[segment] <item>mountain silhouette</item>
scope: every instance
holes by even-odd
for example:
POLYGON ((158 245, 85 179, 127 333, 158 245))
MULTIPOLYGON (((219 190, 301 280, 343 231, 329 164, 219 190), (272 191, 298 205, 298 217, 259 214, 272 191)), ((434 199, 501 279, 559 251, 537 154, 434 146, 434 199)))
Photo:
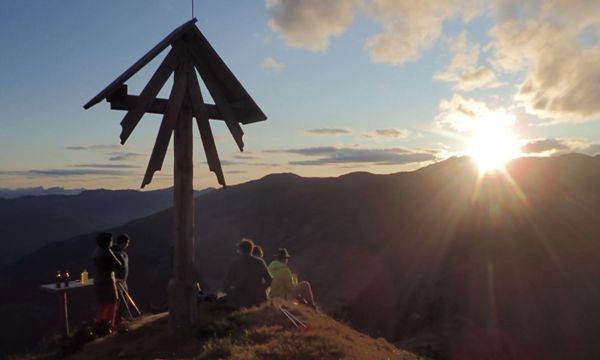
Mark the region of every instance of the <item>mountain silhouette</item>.
POLYGON ((2 239, 2 251, 0 251, 0 268, 35 250, 49 243, 79 234, 120 225, 135 219, 149 215, 172 206, 172 189, 159 190, 142 192, 134 190, 92 190, 84 191, 76 195, 61 195, 25 196, 13 199, 0 199, 0 239, 2 239))
POLYGON ((82 188, 78 189, 67 189, 60 187, 54 187, 46 188, 39 186, 38 187, 20 188, 13 189, 9 188, 0 188, 0 198, 5 199, 12 199, 24 196, 30 195, 34 196, 53 195, 76 195, 86 190, 82 188))
MULTIPOLYGON (((327 312, 374 336, 382 336, 401 346, 434 358, 502 358, 593 359, 599 357, 600 299, 600 220, 600 157, 572 154, 558 157, 515 159, 505 171, 480 175, 476 166, 467 158, 452 158, 416 171, 386 175, 354 173, 334 178, 304 178, 291 174, 279 174, 209 193, 196 200, 196 261, 202 285, 217 290, 241 236, 252 238, 264 248, 267 262, 280 246, 290 250, 292 268, 312 284, 318 301, 327 312)), ((94 248, 94 233, 54 242, 0 271, 0 315, 4 320, 0 334, 0 349, 24 347, 57 327, 58 308, 56 299, 37 290, 38 284, 51 282, 55 270, 67 268, 74 273, 91 266, 90 256, 94 248)), ((164 307, 170 268, 170 242, 172 231, 172 210, 166 210, 112 229, 114 233, 126 231, 132 237, 130 287, 133 295, 145 309, 164 307)), ((91 316, 93 305, 91 290, 72 295, 72 321, 91 316)))

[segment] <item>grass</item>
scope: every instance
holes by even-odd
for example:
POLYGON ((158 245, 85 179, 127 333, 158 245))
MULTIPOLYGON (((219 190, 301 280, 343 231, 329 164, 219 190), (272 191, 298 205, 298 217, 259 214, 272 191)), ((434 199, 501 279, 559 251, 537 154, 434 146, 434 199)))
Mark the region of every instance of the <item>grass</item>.
MULTIPOLYGON (((271 360, 286 359, 295 360, 318 359, 328 360, 343 359, 420 359, 417 355, 399 349, 382 339, 374 339, 337 322, 325 315, 319 314, 304 306, 285 303, 292 313, 308 325, 309 329, 305 331, 298 331, 294 326, 280 311, 278 307, 282 302, 274 301, 258 307, 234 311, 213 303, 201 303, 198 308, 198 321, 191 327, 174 332, 168 331, 168 318, 166 313, 146 317, 142 320, 131 324, 129 332, 117 334, 100 339, 86 345, 83 350, 73 355, 68 359, 190 359, 197 360, 220 359, 258 359, 271 360)), ((37 359, 34 355, 28 359, 37 359)))

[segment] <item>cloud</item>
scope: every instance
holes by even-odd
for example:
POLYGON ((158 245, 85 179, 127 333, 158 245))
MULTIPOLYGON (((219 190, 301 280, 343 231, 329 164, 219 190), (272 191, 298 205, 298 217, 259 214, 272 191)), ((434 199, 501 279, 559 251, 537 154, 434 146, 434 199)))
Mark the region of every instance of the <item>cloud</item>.
POLYGON ((249 152, 243 152, 245 153, 236 154, 232 156, 233 158, 241 160, 255 160, 260 158, 261 157, 257 155, 249 152))
POLYGON ((331 135, 335 136, 344 135, 348 135, 353 133, 353 129, 343 128, 318 128, 316 129, 312 129, 304 130, 305 133, 313 135, 331 135))
POLYGON ((141 167, 136 165, 122 164, 77 164, 75 165, 71 165, 72 167, 79 168, 91 168, 110 169, 132 169, 139 168, 141 167))
POLYGON ((482 15, 496 22, 489 33, 489 44, 474 44, 469 42, 465 32, 451 42, 452 61, 447 67, 435 75, 435 79, 453 83, 456 91, 470 91, 477 88, 503 85, 498 80, 498 74, 516 73, 519 85, 515 100, 530 114, 536 115, 547 123, 588 121, 600 117, 600 60, 600 0, 534 0, 530 1, 506 0, 423 0, 416 2, 396 0, 266 0, 272 30, 280 34, 288 45, 319 52, 327 48, 331 39, 348 30, 357 14, 365 13, 383 29, 366 40, 365 46, 374 62, 392 65, 401 65, 420 59, 424 51, 430 49, 443 37, 444 23, 458 19, 467 22, 482 15), (481 58, 483 48, 491 56, 484 64, 481 58))
POLYGON ((363 135, 364 137, 374 139, 386 138, 391 139, 402 139, 408 137, 409 131, 405 129, 389 128, 387 129, 377 129, 371 132, 365 132, 363 135))
POLYGON ((496 87, 500 85, 493 70, 488 66, 479 66, 480 49, 480 45, 470 43, 467 38, 467 32, 463 31, 460 35, 450 41, 450 48, 453 58, 450 64, 443 70, 434 75, 434 79, 449 82, 456 82, 454 89, 460 91, 469 91, 483 87, 496 87))
POLYGON ((556 139, 537 139, 535 140, 530 140, 529 142, 522 146, 521 151, 524 153, 538 153, 555 152, 568 149, 570 148, 560 140, 556 139))
POLYGON ((270 16, 269 25, 271 29, 282 36, 287 45, 316 52, 323 51, 328 48, 330 38, 341 35, 352 24, 355 13, 359 10, 362 4, 362 0, 301 0, 266 0, 267 10, 270 16))
POLYGON ((86 168, 69 168, 65 169, 40 169, 8 171, 0 171, 0 175, 21 176, 32 178, 59 177, 72 177, 93 175, 96 176, 128 176, 136 174, 136 172, 120 169, 86 168))
POLYGON ((327 49, 331 38, 341 35, 352 25, 353 19, 358 13, 365 12, 384 29, 367 40, 365 46, 374 61, 394 65, 399 65, 419 59, 423 51, 428 49, 440 38, 443 28, 443 22, 460 16, 465 21, 472 19, 487 6, 484 0, 423 0, 416 2, 393 0, 266 0, 267 9, 270 17, 269 24, 272 30, 280 34, 288 45, 316 52, 327 49))
POLYGON ((125 161, 130 160, 144 156, 144 154, 137 153, 131 152, 114 152, 110 154, 109 162, 110 161, 125 161))
POLYGON ((134 172, 128 171, 117 170, 109 169, 92 169, 94 168, 85 169, 51 169, 29 170, 26 174, 36 176, 60 177, 81 176, 91 175, 102 176, 109 176, 118 175, 122 176, 135 174, 134 172))
POLYGON ((264 69, 276 72, 280 72, 285 68, 285 64, 279 62, 273 58, 271 57, 266 57, 261 64, 261 67, 264 69))
POLYGON ((289 165, 308 165, 349 164, 356 163, 378 165, 402 165, 412 163, 427 162, 436 160, 436 156, 430 152, 422 151, 416 151, 400 148, 372 149, 324 146, 320 147, 281 150, 273 151, 292 154, 316 158, 308 160, 289 161, 289 165))
POLYGON ((399 65, 418 60, 422 52, 432 47, 442 34, 444 21, 459 17, 466 21, 470 20, 479 12, 483 2, 478 0, 423 0, 416 2, 392 0, 371 0, 370 13, 372 17, 383 25, 383 31, 373 36, 367 41, 366 46, 375 62, 399 65))
MULTIPOLYGON (((281 165, 277 163, 256 162, 244 161, 242 161, 224 160, 220 160, 221 165, 225 167, 236 166, 246 166, 267 167, 277 167, 281 165)), ((207 163, 206 161, 202 161, 201 164, 206 165, 207 163)))
POLYGON ((556 155, 560 155, 568 153, 580 153, 592 156, 600 154, 600 143, 595 143, 587 139, 575 138, 546 138, 544 139, 533 139, 528 141, 520 150, 524 153, 543 156, 556 155))
POLYGON ((537 6, 529 6, 527 16, 508 8, 501 8, 503 18, 490 32, 495 53, 493 61, 498 68, 507 72, 525 72, 525 76, 519 87, 516 100, 522 104, 528 113, 536 115, 551 122, 581 122, 590 120, 600 116, 600 69, 600 41, 580 41, 580 37, 590 32, 597 34, 600 32, 600 2, 585 0, 547 0, 535 2, 537 6))
POLYGON ((91 150, 95 151, 100 150, 110 150, 121 149, 124 147, 121 145, 117 145, 99 144, 95 144, 93 145, 85 145, 71 146, 67 146, 66 149, 71 150, 91 150))
POLYGON ((456 94, 449 100, 443 98, 440 102, 440 112, 436 117, 434 122, 436 127, 439 129, 461 133, 471 132, 486 126, 491 125, 501 127, 509 127, 515 124, 516 120, 514 115, 510 114, 506 109, 502 108, 491 109, 485 102, 470 98, 465 98, 456 94))

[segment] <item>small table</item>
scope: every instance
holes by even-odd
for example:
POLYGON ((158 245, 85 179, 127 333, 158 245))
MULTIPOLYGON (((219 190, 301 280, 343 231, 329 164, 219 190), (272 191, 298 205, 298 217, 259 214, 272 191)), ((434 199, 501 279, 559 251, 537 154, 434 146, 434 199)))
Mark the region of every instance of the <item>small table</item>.
POLYGON ((61 282, 61 287, 56 287, 56 283, 42 285, 39 287, 43 290, 55 293, 57 293, 59 297, 59 302, 61 318, 61 322, 63 322, 63 334, 65 337, 69 336, 70 331, 69 330, 68 307, 68 300, 67 291, 86 287, 94 285, 94 279, 90 279, 83 285, 79 280, 75 281, 69 281, 69 286, 65 288, 64 283, 61 282))

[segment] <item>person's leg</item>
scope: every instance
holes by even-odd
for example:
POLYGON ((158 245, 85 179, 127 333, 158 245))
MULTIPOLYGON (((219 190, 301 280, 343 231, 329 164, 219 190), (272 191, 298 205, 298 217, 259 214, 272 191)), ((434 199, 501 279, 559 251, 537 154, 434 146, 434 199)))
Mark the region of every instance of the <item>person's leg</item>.
POLYGON ((115 330, 116 326, 116 318, 117 308, 118 302, 116 301, 111 304, 110 303, 108 315, 109 315, 109 320, 111 325, 111 329, 114 330, 115 330))
POLYGON ((310 306, 314 307, 316 306, 312 290, 310 283, 306 281, 301 281, 293 290, 293 297, 295 298, 300 297, 306 301, 310 306))
POLYGON ((105 317, 104 315, 105 313, 105 304, 99 302, 98 307, 96 318, 98 322, 103 321, 105 317))

